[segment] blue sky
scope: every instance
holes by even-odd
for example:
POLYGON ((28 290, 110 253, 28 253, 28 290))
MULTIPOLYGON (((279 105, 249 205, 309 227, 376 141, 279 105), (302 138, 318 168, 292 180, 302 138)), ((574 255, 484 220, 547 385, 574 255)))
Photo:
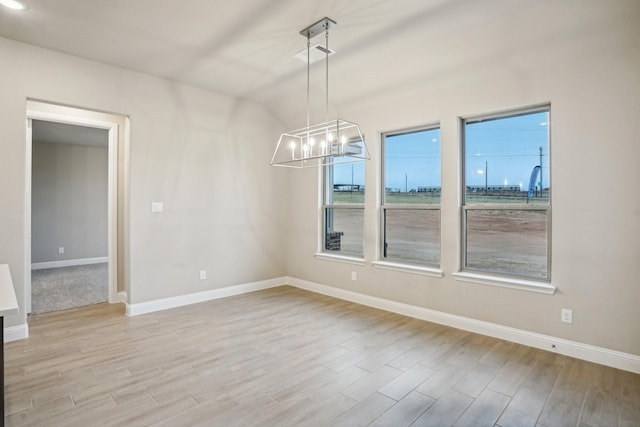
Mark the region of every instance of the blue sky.
POLYGON ((402 191, 416 189, 420 186, 440 186, 441 176, 441 158, 440 129, 431 129, 418 132, 396 135, 387 135, 385 142, 385 167, 386 187, 402 191))
POLYGON ((466 185, 484 185, 486 179, 488 185, 522 185, 523 191, 527 190, 531 173, 534 167, 540 164, 540 147, 542 147, 542 171, 543 185, 546 189, 549 184, 549 120, 548 111, 493 120, 480 121, 468 124, 465 129, 466 145, 466 185))
MULTIPOLYGON (((522 185, 523 191, 527 190, 530 175, 533 168, 540 163, 540 147, 543 148, 542 164, 543 176, 543 184, 546 189, 549 184, 548 111, 492 120, 477 121, 468 123, 465 129, 466 145, 466 185, 484 185, 486 176, 488 185, 522 185)), ((420 186, 441 186, 441 145, 439 128, 424 131, 387 136, 385 145, 386 155, 386 187, 403 191, 414 189, 420 186)), ((347 184, 352 183, 363 185, 365 162, 335 166, 334 183, 347 184)))

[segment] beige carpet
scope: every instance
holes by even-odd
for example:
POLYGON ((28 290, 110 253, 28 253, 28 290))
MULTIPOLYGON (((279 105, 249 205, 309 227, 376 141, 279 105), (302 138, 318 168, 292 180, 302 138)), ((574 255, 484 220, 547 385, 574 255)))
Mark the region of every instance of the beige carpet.
POLYGON ((32 313, 36 314, 62 310, 100 303, 108 301, 108 263, 37 270, 32 270, 32 313))

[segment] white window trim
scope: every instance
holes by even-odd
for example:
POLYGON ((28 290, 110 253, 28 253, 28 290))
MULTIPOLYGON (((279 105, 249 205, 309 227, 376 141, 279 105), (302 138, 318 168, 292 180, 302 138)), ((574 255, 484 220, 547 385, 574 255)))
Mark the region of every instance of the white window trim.
POLYGON ((363 266, 368 262, 363 258, 352 257, 341 255, 336 255, 318 252, 314 254, 315 259, 316 258, 329 261, 341 262, 351 264, 363 266))
POLYGON ((392 262, 382 261, 374 261, 370 263, 374 266, 373 267, 387 270, 398 271, 428 276, 432 277, 441 278, 445 275, 441 269, 428 267, 424 266, 420 266, 415 264, 405 264, 392 262))
MULTIPOLYGON (((530 291, 548 294, 555 294, 556 287, 548 283, 539 281, 523 279, 513 276, 504 277, 492 275, 484 271, 480 274, 471 272, 464 267, 466 260, 466 210, 546 210, 547 218, 547 279, 551 281, 551 222, 550 218, 552 206, 551 189, 549 193, 549 201, 548 205, 492 204, 468 204, 466 200, 466 172, 465 168, 466 142, 464 132, 466 121, 497 119, 507 116, 511 113, 527 114, 546 109, 551 117, 551 105, 547 103, 528 107, 489 114, 459 118, 459 125, 464 135, 461 141, 461 193, 461 233, 459 238, 462 243, 459 252, 460 262, 462 271, 452 274, 456 280, 530 291)), ((551 150, 551 136, 549 132, 549 150, 551 150)), ((551 168, 551 160, 548 167, 551 168)))
POLYGON ((520 290, 551 295, 555 294, 556 288, 553 284, 529 280, 512 278, 465 272, 458 272, 453 274, 454 279, 459 281, 500 287, 520 290))

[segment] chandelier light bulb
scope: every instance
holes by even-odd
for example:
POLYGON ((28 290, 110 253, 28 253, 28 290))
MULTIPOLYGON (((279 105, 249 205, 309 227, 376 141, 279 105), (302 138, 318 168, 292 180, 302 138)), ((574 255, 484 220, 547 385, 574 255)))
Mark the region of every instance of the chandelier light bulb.
POLYGON ((295 158, 295 149, 296 143, 293 141, 290 142, 291 154, 291 159, 294 160, 295 158))

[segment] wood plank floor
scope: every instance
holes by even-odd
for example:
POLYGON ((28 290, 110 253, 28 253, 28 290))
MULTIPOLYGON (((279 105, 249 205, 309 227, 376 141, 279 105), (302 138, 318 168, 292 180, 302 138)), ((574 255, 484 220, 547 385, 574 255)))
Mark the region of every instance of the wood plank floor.
POLYGON ((124 316, 122 306, 105 304, 30 317, 30 339, 6 344, 6 426, 158 425, 163 426, 431 426, 640 426, 640 375, 622 371, 499 340, 366 307, 289 287, 281 287, 248 294, 130 318, 124 316))

